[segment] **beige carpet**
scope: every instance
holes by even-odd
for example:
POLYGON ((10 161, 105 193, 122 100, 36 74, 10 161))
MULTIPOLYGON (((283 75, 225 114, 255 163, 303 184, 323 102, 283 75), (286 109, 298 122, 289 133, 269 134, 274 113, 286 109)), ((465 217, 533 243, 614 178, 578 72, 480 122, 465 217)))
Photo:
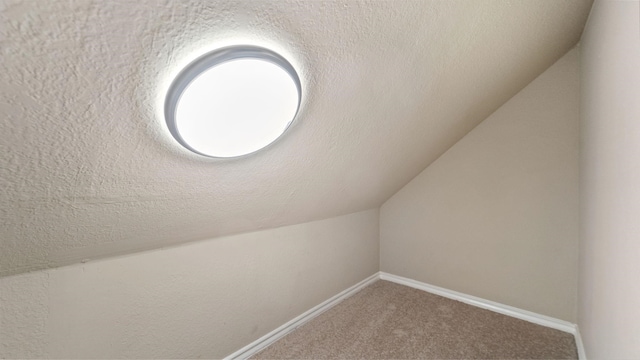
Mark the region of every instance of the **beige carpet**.
POLYGON ((578 359, 573 335, 537 325, 404 286, 384 281, 378 281, 307 323, 256 355, 254 359, 500 359, 578 359))

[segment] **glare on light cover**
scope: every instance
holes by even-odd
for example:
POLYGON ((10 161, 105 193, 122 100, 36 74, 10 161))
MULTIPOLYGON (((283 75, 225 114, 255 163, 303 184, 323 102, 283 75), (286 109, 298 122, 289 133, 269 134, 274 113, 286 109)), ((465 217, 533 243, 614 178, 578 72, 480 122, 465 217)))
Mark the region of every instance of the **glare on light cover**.
POLYGON ((299 85, 288 71, 279 65, 267 59, 246 57, 241 57, 219 63, 205 70, 188 83, 179 97, 175 109, 175 130, 183 142, 196 152, 207 156, 218 157, 236 157, 254 152, 268 145, 282 135, 296 115, 300 101, 299 85))

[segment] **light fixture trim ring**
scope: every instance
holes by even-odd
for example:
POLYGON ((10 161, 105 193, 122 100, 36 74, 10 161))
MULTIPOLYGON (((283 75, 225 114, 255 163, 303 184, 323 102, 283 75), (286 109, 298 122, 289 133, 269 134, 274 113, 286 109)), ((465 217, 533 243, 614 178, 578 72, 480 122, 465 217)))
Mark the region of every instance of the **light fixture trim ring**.
POLYGON ((185 67, 175 78, 167 92, 164 109, 166 123, 169 131, 175 139, 184 147, 197 154, 212 158, 234 158, 248 155, 266 148, 281 138, 295 120, 299 112, 302 99, 302 88, 300 79, 297 72, 288 60, 276 52, 262 47, 250 45, 235 45, 217 49, 200 56, 185 67), (217 156, 205 153, 194 148, 183 138, 178 129, 176 115, 177 108, 181 97, 188 86, 200 75, 210 69, 223 63, 243 59, 263 60, 278 66, 284 70, 291 78, 297 90, 297 104, 294 114, 281 133, 271 142, 260 148, 244 154, 233 156, 217 156))

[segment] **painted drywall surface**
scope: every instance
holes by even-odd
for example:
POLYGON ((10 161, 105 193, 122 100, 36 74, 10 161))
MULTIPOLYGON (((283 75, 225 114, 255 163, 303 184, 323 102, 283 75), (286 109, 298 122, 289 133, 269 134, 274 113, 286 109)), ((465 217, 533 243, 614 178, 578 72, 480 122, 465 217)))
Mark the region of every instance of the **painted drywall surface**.
POLYGON ((581 85, 581 210, 579 308, 578 323, 588 358, 593 359, 640 359, 640 230, 640 1, 599 1, 595 3, 582 39, 581 54, 581 85))
POLYGON ((229 354, 343 290, 378 271, 378 209, 335 218, 247 234, 225 237, 169 248, 2 278, 0 284, 0 358, 219 358, 229 354))
POLYGON ((381 270, 457 291, 569 321, 576 320, 578 218, 578 132, 579 87, 578 52, 574 49, 506 103, 381 206, 381 270))
POLYGON ((583 0, 543 1, 282 1, 194 0, 172 1, 52 1, 6 0, 0 2, 0 207, 0 276, 203 239, 311 221, 377 207, 462 136, 574 45, 578 41, 591 2, 583 0), (302 76, 304 94, 300 116, 284 137, 266 150, 244 158, 222 161, 198 157, 179 147, 169 136, 162 119, 162 98, 172 76, 200 52, 237 42, 268 46, 288 57, 302 76))

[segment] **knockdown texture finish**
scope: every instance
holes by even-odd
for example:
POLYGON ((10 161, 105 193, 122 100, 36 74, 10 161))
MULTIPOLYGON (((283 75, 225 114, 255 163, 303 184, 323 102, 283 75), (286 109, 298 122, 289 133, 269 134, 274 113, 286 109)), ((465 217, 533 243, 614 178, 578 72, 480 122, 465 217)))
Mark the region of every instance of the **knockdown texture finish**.
POLYGON ((589 0, 543 1, 236 1, 32 1, 0 1, 0 72, 3 77, 0 87, 0 219, 0 276, 185 242, 321 219, 379 206, 453 144, 577 43, 591 4, 589 0), (162 103, 168 83, 181 67, 205 51, 236 42, 269 47, 290 59, 304 82, 302 110, 286 137, 260 153, 234 160, 207 159, 189 153, 174 143, 163 124, 162 103))

